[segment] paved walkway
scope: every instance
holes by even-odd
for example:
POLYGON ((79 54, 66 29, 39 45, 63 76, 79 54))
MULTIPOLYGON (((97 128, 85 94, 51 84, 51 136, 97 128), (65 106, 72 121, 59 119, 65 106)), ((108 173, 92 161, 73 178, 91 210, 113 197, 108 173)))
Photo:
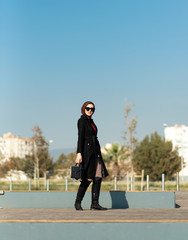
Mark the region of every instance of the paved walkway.
POLYGON ((188 222, 188 191, 186 192, 176 192, 176 203, 177 207, 173 209, 132 209, 110 209, 106 211, 91 211, 88 209, 84 209, 84 211, 77 211, 73 209, 68 208, 60 209, 53 208, 53 209, 24 208, 18 208, 0 209, 0 222, 68 222, 129 222, 188 222))

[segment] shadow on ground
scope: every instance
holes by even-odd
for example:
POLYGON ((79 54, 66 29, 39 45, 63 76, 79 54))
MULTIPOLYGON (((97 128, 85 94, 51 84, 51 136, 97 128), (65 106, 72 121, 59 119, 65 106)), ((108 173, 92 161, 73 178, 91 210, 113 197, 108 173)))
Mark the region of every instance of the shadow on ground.
POLYGON ((112 209, 124 209, 129 208, 129 206, 128 202, 126 198, 126 192, 124 191, 110 191, 110 193, 112 204, 112 209))

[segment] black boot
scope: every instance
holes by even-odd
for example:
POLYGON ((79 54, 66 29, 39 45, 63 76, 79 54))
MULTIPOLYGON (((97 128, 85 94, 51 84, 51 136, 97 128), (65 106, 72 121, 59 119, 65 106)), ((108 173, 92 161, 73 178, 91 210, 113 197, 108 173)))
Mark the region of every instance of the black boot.
POLYGON ((88 179, 83 179, 81 182, 81 183, 78 190, 77 195, 75 202, 75 206, 74 204, 76 210, 83 210, 83 208, 81 206, 81 202, 89 185, 90 185, 91 181, 86 180, 88 179))
POLYGON ((91 210, 107 210, 107 208, 103 208, 103 207, 99 205, 99 200, 100 190, 102 179, 103 178, 96 178, 93 180, 92 191, 92 203, 90 209, 91 210))

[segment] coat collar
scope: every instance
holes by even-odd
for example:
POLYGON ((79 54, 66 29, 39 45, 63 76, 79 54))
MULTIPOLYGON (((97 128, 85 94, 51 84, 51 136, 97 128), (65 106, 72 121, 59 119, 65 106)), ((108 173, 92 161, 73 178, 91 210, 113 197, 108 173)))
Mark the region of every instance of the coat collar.
POLYGON ((84 114, 80 117, 85 119, 92 123, 93 121, 93 119, 91 117, 90 119, 84 114))
POLYGON ((95 124, 94 123, 92 118, 89 119, 84 113, 82 116, 81 114, 81 118, 85 119, 87 122, 89 126, 92 130, 95 136, 96 134, 97 136, 97 128, 95 124), (91 125, 92 122, 94 124, 96 128, 96 133, 94 130, 92 126, 91 125))

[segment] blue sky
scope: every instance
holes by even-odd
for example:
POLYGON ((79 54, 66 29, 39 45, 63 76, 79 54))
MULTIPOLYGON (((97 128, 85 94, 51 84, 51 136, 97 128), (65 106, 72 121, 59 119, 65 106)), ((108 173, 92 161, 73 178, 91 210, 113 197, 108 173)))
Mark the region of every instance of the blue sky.
POLYGON ((0 136, 7 132, 11 132, 24 137, 31 137, 31 130, 35 124, 40 126, 47 140, 53 139, 54 141, 50 148, 62 148, 75 147, 77 140, 77 121, 81 114, 80 109, 83 102, 87 100, 93 101, 96 105, 96 111, 93 117, 99 129, 99 139, 102 145, 109 142, 117 142, 122 144, 122 133, 125 129, 124 118, 125 101, 135 104, 131 115, 137 117, 137 136, 140 141, 147 135, 156 131, 163 136, 163 122, 169 125, 180 124, 188 125, 188 96, 187 92, 188 86, 188 2, 184 0, 141 0, 119 0, 115 1, 107 0, 97 0, 93 1, 85 0, 56 0, 52 1, 46 0, 27 1, 23 0, 0 0, 0 107, 1 111, 0 124, 0 136))

